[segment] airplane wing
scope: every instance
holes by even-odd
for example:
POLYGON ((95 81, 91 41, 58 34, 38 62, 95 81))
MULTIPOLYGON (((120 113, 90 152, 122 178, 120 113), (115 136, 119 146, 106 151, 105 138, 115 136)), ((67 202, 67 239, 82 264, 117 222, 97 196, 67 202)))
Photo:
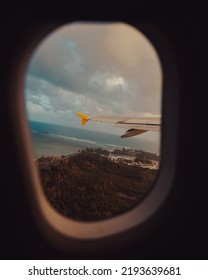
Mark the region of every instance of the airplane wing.
POLYGON ((116 127, 120 127, 128 130, 120 137, 122 138, 131 137, 136 135, 141 134, 147 131, 154 131, 159 132, 161 128, 161 119, 158 117, 132 117, 112 116, 97 116, 91 117, 85 114, 79 112, 75 113, 81 118, 82 124, 83 125, 84 125, 89 121, 95 121, 100 122, 111 123, 115 124, 116 127))

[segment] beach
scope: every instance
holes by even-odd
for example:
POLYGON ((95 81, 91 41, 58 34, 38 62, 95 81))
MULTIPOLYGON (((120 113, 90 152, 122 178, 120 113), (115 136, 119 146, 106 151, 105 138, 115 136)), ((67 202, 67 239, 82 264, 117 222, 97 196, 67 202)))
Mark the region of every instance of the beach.
POLYGON ((87 129, 68 127, 59 125, 43 123, 31 121, 29 123, 31 131, 34 148, 34 155, 36 159, 42 156, 58 156, 72 154, 77 152, 86 148, 96 148, 100 147, 110 151, 116 148, 120 148, 135 149, 142 150, 159 154, 159 144, 154 142, 150 140, 149 141, 142 139, 138 137, 133 137, 125 139, 121 139, 120 136, 116 135, 88 130, 87 129))

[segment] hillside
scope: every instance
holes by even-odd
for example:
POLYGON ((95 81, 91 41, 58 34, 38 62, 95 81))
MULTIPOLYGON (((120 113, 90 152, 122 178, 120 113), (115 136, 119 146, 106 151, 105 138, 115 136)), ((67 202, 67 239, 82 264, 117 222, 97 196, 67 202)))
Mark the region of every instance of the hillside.
POLYGON ((96 150, 88 149, 73 155, 67 156, 63 156, 59 158, 51 157, 42 157, 37 160, 40 176, 44 191, 48 200, 54 207, 54 208, 65 216, 70 217, 77 220, 81 220, 85 221, 103 219, 119 214, 136 205, 144 196, 148 190, 158 171, 137 166, 131 166, 122 161, 116 163, 109 159, 108 155, 105 155, 96 150))

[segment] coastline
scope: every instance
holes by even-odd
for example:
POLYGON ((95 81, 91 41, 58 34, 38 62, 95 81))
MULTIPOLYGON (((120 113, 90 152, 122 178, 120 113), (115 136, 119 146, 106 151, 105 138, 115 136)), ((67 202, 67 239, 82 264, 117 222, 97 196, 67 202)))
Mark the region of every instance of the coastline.
POLYGON ((150 139, 143 139, 140 137, 121 139, 120 136, 93 131, 88 130, 80 128, 74 128, 35 122, 30 122, 34 151, 35 157, 40 157, 43 155, 47 156, 60 155, 65 155, 73 153, 86 148, 102 148, 108 150, 112 150, 117 148, 136 149, 140 149, 144 151, 148 151, 159 154, 160 153, 159 144, 158 140, 153 141, 150 139))

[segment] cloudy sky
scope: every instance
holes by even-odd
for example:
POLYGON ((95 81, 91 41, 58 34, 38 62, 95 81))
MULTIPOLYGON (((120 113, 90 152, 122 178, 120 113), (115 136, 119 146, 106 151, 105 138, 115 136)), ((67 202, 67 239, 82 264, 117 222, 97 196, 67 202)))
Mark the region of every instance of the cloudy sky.
MULTIPOLYGON (((158 57, 153 47, 142 34, 132 27, 122 23, 112 24, 96 24, 74 23, 57 29, 46 37, 38 46, 35 50, 27 69, 25 84, 25 97, 27 114, 29 119, 44 122, 65 125, 73 127, 80 127, 80 119, 76 116, 76 112, 79 111, 91 115, 117 115, 140 116, 160 116, 161 112, 161 91, 162 79, 161 68, 158 57)), ((112 125, 106 125, 94 123, 87 123, 88 128, 102 131, 106 129, 113 132, 118 129, 118 133, 121 134, 120 128, 112 128, 112 125)))

